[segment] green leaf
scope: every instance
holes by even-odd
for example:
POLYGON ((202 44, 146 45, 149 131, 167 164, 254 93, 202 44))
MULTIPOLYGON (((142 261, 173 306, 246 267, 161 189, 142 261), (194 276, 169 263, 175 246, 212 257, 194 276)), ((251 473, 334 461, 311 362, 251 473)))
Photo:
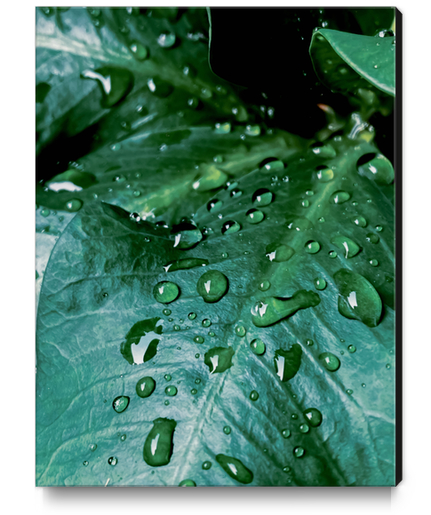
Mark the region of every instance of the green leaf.
POLYGON ((320 156, 311 149, 284 159, 281 168, 274 160, 238 179, 237 184, 217 192, 219 210, 211 211, 203 204, 192 218, 206 237, 192 249, 175 248, 171 229, 132 219, 124 209, 106 204, 88 203, 67 226, 53 250, 42 287, 37 320, 37 485, 162 485, 195 484, 199 486, 220 485, 382 486, 395 484, 394 325, 394 263, 393 184, 378 184, 373 176, 358 174, 357 163, 362 156, 379 152, 358 133, 355 139, 338 136, 327 142, 335 151, 320 156), (302 291, 311 292, 320 302, 301 301, 300 309, 279 311, 279 321, 259 328, 252 319, 265 313, 265 297, 286 304, 302 291), (219 301, 207 303, 196 286, 204 272, 216 270, 228 278, 219 301), (177 285, 181 293, 167 308, 153 298, 154 285, 167 280, 177 285), (347 258, 330 243, 340 235, 360 245, 361 252, 347 258), (152 377, 156 387, 145 398, 136 393, 138 381, 152 377), (204 261, 167 273, 166 264, 183 259, 204 261), (120 396, 131 398, 126 410, 118 414, 111 403, 120 396), (281 248, 273 243, 290 247, 295 253, 281 253, 282 260, 270 259, 281 248), (334 203, 334 194, 341 191, 349 193, 350 201, 334 203), (264 213, 258 224, 249 215, 250 208, 264 213), (347 302, 350 311, 339 310, 340 298, 347 302), (141 352, 140 364, 130 364, 136 352, 141 352), (380 318, 375 317, 379 298, 383 304, 380 318), (153 341, 149 360, 142 359, 153 341), (256 338, 264 343, 256 354, 256 338), (225 227, 241 226, 235 233, 225 227))
POLYGON ((375 37, 365 36, 327 29, 320 29, 313 33, 310 48, 310 54, 315 71, 319 78, 326 86, 335 91, 351 91, 372 86, 388 95, 395 96, 395 37, 375 37))

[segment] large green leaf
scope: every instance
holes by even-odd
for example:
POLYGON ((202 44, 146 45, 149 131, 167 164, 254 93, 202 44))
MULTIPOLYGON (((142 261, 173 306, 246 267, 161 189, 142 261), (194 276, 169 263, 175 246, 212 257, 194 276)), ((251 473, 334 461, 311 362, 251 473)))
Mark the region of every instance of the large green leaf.
MULTIPOLYGON (((282 165, 274 160, 244 176, 195 212, 194 221, 205 236, 202 242, 192 224, 181 226, 189 231, 179 237, 169 229, 134 219, 119 207, 95 203, 86 205, 69 224, 54 248, 42 286, 37 323, 37 485, 177 485, 188 478, 198 485, 391 485, 395 484, 394 367, 394 275, 393 176, 386 160, 358 133, 355 139, 337 136, 328 144, 287 158, 282 165), (155 390, 150 396, 136 395, 136 383, 144 377, 155 379, 155 390), (163 280, 179 286, 175 288, 154 287, 163 280), (165 295, 166 306, 156 301, 154 295, 165 295), (216 270, 228 280, 227 289, 216 270)), ((151 391, 153 384, 146 379, 142 384, 151 391)))
POLYGON ((310 46, 310 54, 316 74, 323 83, 333 90, 338 91, 353 91, 359 88, 369 88, 371 84, 378 90, 395 97, 395 37, 373 37, 326 29, 318 29, 313 35, 310 46))

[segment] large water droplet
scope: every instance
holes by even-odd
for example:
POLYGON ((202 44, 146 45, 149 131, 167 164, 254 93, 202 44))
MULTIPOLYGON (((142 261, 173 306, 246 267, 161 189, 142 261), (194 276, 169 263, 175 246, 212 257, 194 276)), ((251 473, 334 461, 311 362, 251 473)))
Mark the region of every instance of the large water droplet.
POLYGON ((180 290, 178 286, 174 283, 167 281, 163 281, 158 283, 154 286, 153 293, 154 297, 157 302, 166 304, 174 301, 180 294, 180 290))
POLYGON ((182 481, 179 484, 180 487, 196 487, 196 483, 192 480, 190 479, 186 479, 182 481))
POLYGON ((229 220, 224 223, 221 230, 222 234, 227 235, 238 232, 241 228, 241 226, 238 222, 231 220, 229 220))
POLYGON ((327 182, 331 181, 334 177, 334 173, 332 169, 326 166, 321 166, 317 167, 316 170, 317 178, 322 182, 327 182))
POLYGON ((133 41, 129 46, 129 48, 134 57, 139 61, 141 61, 145 60, 149 56, 149 52, 147 48, 139 42, 137 41, 133 41))
POLYGON ((118 413, 120 413, 124 412, 127 408, 129 404, 130 400, 130 398, 126 396, 119 396, 115 398, 113 402, 113 406, 114 410, 118 413))
POLYGON ((284 169, 284 164, 281 160, 274 159, 274 160, 264 163, 266 164, 261 165, 262 170, 270 172, 271 171, 275 171, 284 169))
POLYGON ((207 205, 207 208, 209 212, 216 212, 220 210, 223 205, 223 202, 217 199, 213 199, 209 201, 207 205))
POLYGON ((204 363, 209 367, 210 374, 219 373, 223 372, 232 366, 232 359, 234 354, 234 350, 230 347, 227 348, 223 347, 215 347, 206 352, 204 358, 204 363))
POLYGON ((164 270, 167 272, 173 272, 179 270, 183 270, 201 266, 205 266, 209 264, 209 262, 207 259, 193 258, 188 258, 186 259, 182 259, 173 261, 163 266, 164 270))
POLYGON ((393 167, 390 161, 382 154, 370 153, 364 155, 358 160, 357 164, 358 174, 365 176, 379 184, 391 184, 394 180, 394 176, 395 176, 393 167))
POLYGON ((326 280, 323 278, 322 278, 319 277, 314 280, 315 288, 318 290, 323 290, 326 288, 327 284, 326 280))
POLYGON ((289 350, 278 349, 275 353, 274 361, 276 372, 282 382, 286 382, 294 377, 300 368, 302 355, 302 349, 300 345, 295 343, 289 350))
POLYGON ((351 258, 357 255, 361 251, 361 247, 351 239, 343 235, 339 235, 334 237, 331 242, 335 245, 342 250, 344 250, 344 258, 351 258))
POLYGON ((79 199, 72 199, 68 201, 67 201, 65 205, 65 209, 70 212, 76 212, 80 210, 83 204, 83 202, 79 199))
POLYGON ((332 145, 328 144, 324 144, 320 142, 313 144, 311 149, 314 154, 318 156, 323 158, 330 159, 336 156, 336 152, 332 145))
POLYGON ((158 36, 157 40, 157 44, 158 43, 160 47, 165 48, 165 49, 173 47, 176 41, 176 36, 174 33, 170 32, 163 32, 158 36))
POLYGON ((259 338, 255 338, 257 339, 252 340, 250 344, 250 347, 253 353, 260 356, 264 354, 266 349, 265 343, 259 338))
POLYGON ((96 80, 102 89, 103 94, 102 107, 109 108, 118 103, 126 97, 133 87, 134 79, 133 75, 129 70, 120 68, 106 66, 95 70, 89 69, 85 70, 81 73, 81 77, 96 80))
POLYGON ((349 193, 345 191, 339 190, 338 190, 331 195, 331 201, 335 204, 342 204, 348 201, 351 197, 349 193))
POLYGON ((320 246, 319 242, 315 241, 308 241, 305 245, 305 251, 310 254, 314 254, 318 253, 321 247, 320 246))
POLYGON ((355 216, 351 218, 351 222, 359 227, 365 228, 367 225, 367 221, 363 216, 359 215, 360 216, 355 216))
POLYGON ((142 398, 146 398, 150 396, 154 391, 155 389, 156 383, 152 377, 148 376, 142 378, 137 382, 136 387, 136 392, 138 396, 142 398))
POLYGON ((197 285, 197 290, 198 294, 202 297, 205 302, 212 303, 219 301, 228 291, 228 280, 226 276, 220 272, 216 270, 210 270, 202 275, 199 279, 197 285))
POLYGON ((243 484, 250 484, 253 480, 253 474, 239 459, 222 454, 218 454, 216 457, 216 461, 220 464, 223 469, 230 477, 243 484))
POLYGON ((298 458, 299 458, 303 457, 305 453, 305 449, 299 446, 297 447, 295 447, 293 452, 295 457, 298 458))
POLYGON ((323 418, 321 412, 315 408, 307 408, 303 413, 305 417, 308 421, 309 425, 313 427, 317 427, 321 425, 323 418))
POLYGON ((265 217, 264 213, 257 209, 253 208, 249 210, 248 210, 246 214, 248 222, 252 224, 257 224, 261 222, 265 217))
POLYGON ((173 450, 173 436, 176 425, 176 421, 172 419, 162 418, 158 418, 153 421, 153 427, 150 431, 145 441, 143 451, 143 459, 149 466, 156 467, 167 465, 170 461, 173 450))
POLYGON ((134 324, 126 336, 126 341, 122 342, 121 347, 121 353, 123 356, 130 364, 135 365, 144 363, 152 359, 157 354, 157 348, 162 332, 162 320, 156 316, 155 318, 144 320, 134 324))
POLYGON ((277 242, 273 242, 266 247, 266 255, 268 259, 272 262, 285 262, 289 260, 293 256, 295 252, 293 248, 287 245, 282 244, 277 242))
POLYGON ((338 299, 338 308, 340 313, 347 318, 352 319, 359 320, 369 327, 374 327, 378 325, 382 314, 382 302, 380 297, 373 285, 361 275, 346 269, 341 269, 334 275, 334 279, 339 291, 340 295, 338 299))
POLYGON ((274 196, 272 192, 265 188, 261 188, 257 190, 256 190, 252 197, 252 201, 254 205, 262 206, 266 206, 270 204, 272 201, 274 196))
POLYGON ((179 224, 174 226, 172 230, 172 234, 174 235, 174 243, 173 247, 179 249, 184 250, 192 248, 198 244, 202 240, 203 236, 200 230, 196 226, 191 223, 185 222, 179 224))
POLYGON ((317 306, 320 302, 320 298, 318 294, 310 291, 300 290, 295 293, 291 298, 287 299, 272 297, 265 298, 254 305, 251 310, 253 324, 258 327, 266 327, 294 314, 297 310, 317 306))
POLYGON ((333 354, 329 352, 324 352, 319 355, 319 359, 323 361, 323 364, 327 370, 333 372, 339 369, 340 367, 340 362, 338 358, 333 354))

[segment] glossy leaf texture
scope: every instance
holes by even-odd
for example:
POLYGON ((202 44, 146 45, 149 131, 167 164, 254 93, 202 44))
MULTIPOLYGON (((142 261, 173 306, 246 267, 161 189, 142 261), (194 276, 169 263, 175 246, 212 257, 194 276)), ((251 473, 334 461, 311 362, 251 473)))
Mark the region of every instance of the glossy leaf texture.
POLYGON ((394 484, 395 434, 394 389, 394 230, 393 183, 378 184, 377 173, 358 173, 358 166, 379 151, 358 132, 354 139, 339 135, 327 142, 333 151, 319 154, 311 148, 265 163, 217 192, 210 203, 198 208, 192 220, 204 239, 182 250, 172 229, 137 219, 119 207, 94 202, 83 206, 61 235, 53 251, 42 286, 37 323, 37 485, 218 485, 381 486, 394 484), (154 299, 154 287, 165 280, 176 284, 181 294, 166 306, 154 299), (153 378, 156 388, 147 398, 137 395, 137 383, 145 377, 153 378), (113 401, 122 396, 131 400, 120 414, 113 407, 113 401), (205 301, 205 293, 219 291, 217 300, 205 301), (209 270, 221 273, 207 275, 198 288, 199 279, 209 270), (130 349, 125 360, 125 341, 130 349), (172 273, 167 265, 176 262, 172 273))
POLYGON ((360 88, 369 88, 371 84, 378 90, 391 96, 395 96, 395 37, 373 37, 326 29, 319 29, 313 33, 310 48, 310 54, 316 74, 323 83, 331 89, 337 91, 351 91, 360 88))

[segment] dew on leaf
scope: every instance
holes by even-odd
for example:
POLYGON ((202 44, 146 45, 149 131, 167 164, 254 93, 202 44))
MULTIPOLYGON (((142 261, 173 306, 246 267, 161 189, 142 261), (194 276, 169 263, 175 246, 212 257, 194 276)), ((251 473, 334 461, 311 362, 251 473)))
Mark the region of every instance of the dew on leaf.
POLYGON ((112 466, 116 466, 118 462, 118 459, 115 457, 112 457, 108 458, 108 464, 112 466))
POLYGON ((253 208, 249 210, 248 210, 246 214, 247 218, 247 221, 252 224, 257 224, 261 222, 262 222, 265 217, 264 213, 257 209, 253 208))
POLYGON ((176 396, 178 391, 176 387, 172 385, 165 387, 165 394, 172 397, 172 396, 176 396))
POLYGON ((173 450, 173 438, 176 425, 176 421, 172 419, 162 418, 158 418, 153 421, 153 427, 150 431, 145 441, 143 451, 143 459, 149 466, 156 467, 167 465, 170 461, 173 450))
POLYGON ((204 461, 202 464, 202 469, 205 470, 209 470, 212 466, 212 462, 210 461, 204 461))
POLYGON ((276 242, 274 242, 266 246, 266 255, 268 259, 272 262, 276 262, 278 263, 287 261, 293 256, 295 252, 293 248, 288 245, 283 244, 276 242))
POLYGON ((210 270, 202 275, 199 279, 197 285, 197 290, 198 294, 202 297, 205 302, 210 303, 218 302, 228 291, 228 281, 226 276, 220 272, 216 270, 210 270))
POLYGON ((251 340, 250 347, 251 349, 254 354, 259 355, 259 356, 264 354, 266 349, 265 343, 259 338, 258 338, 251 340))
POLYGON ((272 192, 265 188, 260 188, 253 193, 252 200, 253 204, 261 207, 269 205, 273 200, 274 196, 272 192))
POLYGON ((310 426, 314 428, 320 426, 322 422, 323 418, 321 413, 318 409, 314 408, 307 408, 303 413, 308 422, 310 426))
POLYGON ((185 479, 180 482, 178 486, 183 487, 196 487, 196 482, 191 479, 185 479))
POLYGON ((319 252, 320 248, 321 248, 319 243, 316 241, 309 240, 305 245, 305 251, 310 254, 315 254, 319 252))
POLYGON ((252 401, 257 401, 259 397, 259 393, 257 391, 253 390, 252 392, 251 390, 250 396, 249 396, 252 401))
POLYGON ((231 220, 224 222, 221 231, 223 235, 227 235, 238 232, 241 228, 241 226, 238 222, 231 220))
POLYGON ((296 458, 300 458, 304 456, 305 452, 305 449, 303 447, 299 446, 294 448, 293 453, 296 458))
POLYGON ((163 32, 158 36, 157 40, 157 44, 158 43, 160 47, 167 49, 173 47, 176 41, 176 36, 174 33, 170 32, 163 32))
POLYGON ((166 304, 174 301, 180 294, 180 290, 178 286, 174 283, 167 281, 163 281, 158 283, 154 286, 153 293, 154 298, 157 302, 166 304))
POLYGON ((340 190, 335 192, 331 195, 331 202, 335 204, 342 204, 348 201, 351 197, 349 193, 345 191, 340 190))
POLYGON ((222 454, 218 454, 216 457, 216 461, 229 476, 237 481, 242 484, 250 484, 253 480, 253 475, 252 471, 247 468, 242 462, 242 461, 236 458, 222 454))
POLYGON ((81 74, 81 77, 85 79, 91 79, 97 81, 103 92, 102 107, 110 108, 117 104, 126 97, 133 87, 134 81, 134 76, 128 69, 106 66, 95 70, 89 69, 84 70, 81 74))
POLYGON ((146 398, 150 396, 154 391, 156 386, 156 382, 153 378, 149 376, 146 376, 142 378, 136 383, 136 392, 138 396, 142 398, 146 398))
POLYGON ((344 257, 348 259, 353 257, 357 255, 361 251, 361 247, 355 242, 351 239, 345 236, 341 235, 336 235, 338 236, 333 237, 331 241, 334 245, 336 245, 339 249, 344 250, 344 257))
POLYGON ((300 290, 295 293, 291 298, 287 299, 272 297, 267 297, 255 303, 251 308, 252 320, 253 324, 258 327, 267 327, 287 317, 291 316, 299 310, 317 306, 320 302, 320 298, 318 294, 310 291, 300 290))
POLYGON ((202 320, 202 326, 205 327, 210 327, 211 325, 211 320, 207 319, 203 319, 205 320, 202 320))
POLYGON ((207 365, 211 374, 218 373, 222 373, 232 366, 232 359, 235 352, 231 347, 226 348, 224 347, 214 347, 205 353, 204 360, 205 365, 207 365))
POLYGON ((318 277, 314 279, 314 284, 316 289, 320 291, 325 289, 327 285, 327 283, 325 279, 320 277, 318 277))
POLYGON ((120 413, 124 412, 127 408, 129 404, 130 400, 130 398, 126 396, 119 396, 115 398, 113 402, 113 406, 114 410, 118 413, 120 413))
POLYGON ((195 343, 200 344, 204 343, 204 338, 202 336, 198 335, 194 337, 193 340, 195 343))
POLYGON ((333 354, 329 352, 324 352, 319 355, 319 359, 322 361, 324 366, 328 371, 333 372, 337 371, 340 367, 341 364, 339 359, 333 354))
POLYGON ((288 428, 284 429, 283 429, 281 433, 284 439, 286 439, 290 437, 291 436, 291 432, 290 429, 286 429, 288 428))
POLYGON ((231 427, 229 426, 224 426, 223 428, 223 432, 227 435, 229 435, 231 432, 231 427))
POLYGON ((235 334, 240 337, 244 337, 246 334, 246 329, 243 325, 239 325, 235 327, 235 334))

